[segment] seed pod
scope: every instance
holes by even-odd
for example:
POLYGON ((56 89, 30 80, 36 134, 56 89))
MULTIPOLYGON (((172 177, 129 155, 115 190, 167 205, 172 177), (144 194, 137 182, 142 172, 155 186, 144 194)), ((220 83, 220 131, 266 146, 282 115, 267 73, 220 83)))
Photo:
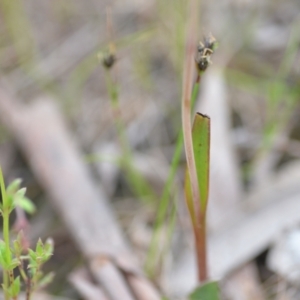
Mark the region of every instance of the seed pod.
POLYGON ((109 69, 113 66, 116 61, 116 58, 114 54, 107 54, 103 56, 102 63, 105 68, 109 69))
POLYGON ((216 40, 211 34, 205 37, 204 38, 204 42, 199 42, 198 48, 197 49, 197 53, 195 59, 196 65, 199 72, 204 71, 206 70, 208 66, 211 62, 209 57, 213 54, 216 43, 216 40))

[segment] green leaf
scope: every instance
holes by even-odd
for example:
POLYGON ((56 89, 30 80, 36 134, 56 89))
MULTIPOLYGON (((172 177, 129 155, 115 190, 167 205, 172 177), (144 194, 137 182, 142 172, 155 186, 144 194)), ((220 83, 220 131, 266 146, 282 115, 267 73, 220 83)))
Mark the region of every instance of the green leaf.
POLYGON ((10 265, 12 261, 11 252, 7 253, 6 248, 6 247, 5 243, 1 240, 0 241, 0 265, 4 268, 2 269, 8 270, 10 269, 10 265))
POLYGON ((7 198, 4 209, 5 208, 9 209, 9 213, 10 212, 14 209, 16 205, 20 207, 25 211, 28 213, 34 213, 36 209, 35 210, 35 205, 25 196, 26 190, 26 188, 20 188, 21 181, 22 180, 19 179, 15 180, 8 186, 7 191, 7 198))
POLYGON ((206 210, 208 201, 209 183, 209 171, 210 149, 210 120, 208 116, 197 113, 195 117, 192 132, 192 139, 194 156, 197 178, 195 178, 196 182, 191 182, 188 171, 186 172, 185 181, 185 196, 192 222, 194 231, 197 256, 197 263, 199 279, 202 283, 207 280, 206 239, 206 210), (199 192, 200 199, 194 199, 191 186, 197 185, 199 192))
POLYGON ((23 235, 22 231, 18 233, 17 238, 13 243, 14 248, 14 252, 17 257, 20 257, 22 253, 23 249, 22 242, 22 233, 23 235))
POLYGON ((20 291, 20 278, 18 275, 18 278, 17 276, 11 285, 10 288, 10 294, 12 298, 13 296, 13 298, 19 295, 20 291))
POLYGON ((4 269, 6 266, 5 253, 1 252, 0 255, 0 264, 4 269))
POLYGON ((38 256, 42 256, 44 252, 44 246, 42 241, 39 237, 39 239, 36 246, 36 253, 38 256))
POLYGON ((1 239, 0 244, 0 265, 5 268, 6 264, 6 258, 5 260, 6 254, 6 248, 5 244, 1 239))
POLYGON ((3 173, 1 167, 0 168, 0 185, 1 189, 2 203, 2 207, 3 209, 4 205, 7 201, 7 195, 5 185, 3 173))
POLYGON ((18 197, 19 197, 23 198, 25 195, 27 188, 26 189, 25 187, 20 189, 14 194, 18 197))
POLYGON ((210 282, 208 282, 196 288, 189 296, 189 300, 220 300, 218 282, 214 281, 210 282))
POLYGON ((31 214, 35 212, 36 211, 36 207, 35 206, 32 202, 31 200, 26 197, 22 196, 16 196, 15 199, 14 204, 19 206, 20 207, 26 212, 31 214))
POLYGON ((20 188, 20 187, 22 180, 20 179, 16 179, 12 181, 7 188, 7 194, 11 194, 11 195, 16 193, 20 188))
POLYGON ((37 258, 37 254, 31 249, 28 249, 28 253, 30 258, 30 260, 35 262, 37 258))
POLYGON ((209 182, 209 164, 210 154, 209 156, 210 150, 210 119, 208 116, 197 113, 195 117, 192 132, 193 145, 196 167, 197 173, 198 183, 200 194, 200 203, 202 211, 205 212, 208 200, 209 182))
POLYGON ((2 283, 2 288, 6 294, 9 294, 7 295, 11 296, 10 293, 10 289, 8 288, 3 284, 2 283))
MULTIPOLYGON (((205 216, 208 199, 209 185, 209 180, 210 140, 210 119, 208 116, 197 113, 195 117, 192 132, 193 147, 195 159, 196 168, 198 184, 198 187, 200 195, 200 203, 199 203, 202 216, 205 216)), ((196 221, 197 215, 195 212, 196 207, 192 197, 191 188, 191 184, 188 171, 187 170, 185 178, 185 195, 188 207, 194 226, 196 225, 196 221)))
POLYGON ((11 260, 11 261, 7 269, 8 270, 12 270, 16 268, 16 267, 20 265, 20 263, 18 259, 15 259, 11 260))
POLYGON ((44 246, 44 257, 45 261, 49 260, 52 255, 53 255, 54 245, 53 240, 51 238, 47 238, 47 239, 44 246))
POLYGON ((33 272, 38 268, 38 264, 35 262, 31 262, 33 263, 28 264, 27 269, 31 269, 33 272))
POLYGON ((0 253, 3 251, 5 251, 5 242, 2 240, 0 240, 0 253))
POLYGON ((7 194, 7 199, 6 203, 3 203, 3 210, 7 209, 9 210, 9 214, 14 208, 14 199, 13 195, 9 194, 7 194))

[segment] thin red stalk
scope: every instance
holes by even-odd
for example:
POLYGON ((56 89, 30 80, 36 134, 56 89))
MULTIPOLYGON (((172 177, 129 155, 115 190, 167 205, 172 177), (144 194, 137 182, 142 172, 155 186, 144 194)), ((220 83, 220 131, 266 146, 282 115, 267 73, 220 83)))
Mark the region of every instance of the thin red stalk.
MULTIPOLYGON (((188 170, 191 184, 192 196, 193 199, 196 223, 194 225, 195 243, 197 256, 198 276, 199 281, 203 282, 207 280, 207 270, 206 247, 206 234, 205 217, 204 212, 200 211, 200 193, 198 185, 197 175, 193 147, 191 117, 191 101, 192 87, 195 69, 195 63, 194 59, 195 55, 197 33, 199 6, 197 0, 192 0, 190 4, 189 25, 188 23, 187 30, 186 51, 185 56, 186 58, 184 66, 183 88, 182 107, 182 117, 184 141, 188 170)), ((197 74, 196 82, 200 82, 200 74, 197 74)))
POLYGON ((29 276, 28 279, 26 283, 26 300, 30 300, 31 298, 31 279, 29 276))
MULTIPOLYGON (((192 88, 195 71, 195 58, 196 40, 198 37, 197 30, 198 24, 199 4, 197 0, 190 0, 189 22, 187 28, 185 58, 184 68, 183 85, 182 110, 182 121, 185 150, 190 181, 195 216, 194 217, 194 225, 193 223, 194 230, 197 259, 198 278, 199 282, 203 282, 207 280, 208 276, 207 268, 206 247, 206 232, 205 213, 200 207, 200 193, 198 183, 195 159, 194 154, 192 137, 191 102, 192 88)), ((196 82, 200 82, 201 74, 197 73, 196 82)))
POLYGON ((195 241, 197 261, 198 278, 199 282, 203 282, 207 281, 208 277, 207 266, 207 259, 206 252, 207 254, 206 247, 206 230, 205 217, 201 212, 201 224, 198 228, 194 228, 195 241))
MULTIPOLYGON (((195 70, 195 61, 194 61, 196 45, 198 22, 199 5, 197 0, 191 0, 189 14, 188 18, 186 46, 184 68, 183 85, 182 108, 182 124, 183 128, 184 144, 187 162, 187 165, 190 178, 193 201, 195 205, 195 212, 199 212, 200 196, 198 185, 194 154, 193 147, 192 137, 191 114, 191 98, 193 81, 195 70)), ((199 223, 199 219, 200 216, 196 216, 199 223)))

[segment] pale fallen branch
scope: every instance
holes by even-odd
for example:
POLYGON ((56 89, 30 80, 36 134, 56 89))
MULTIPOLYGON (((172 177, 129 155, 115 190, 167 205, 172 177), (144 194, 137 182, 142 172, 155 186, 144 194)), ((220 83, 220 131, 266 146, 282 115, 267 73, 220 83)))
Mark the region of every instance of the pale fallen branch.
POLYGON ((102 290, 97 286, 90 281, 87 270, 83 269, 79 269, 77 270, 72 272, 70 276, 69 275, 69 280, 81 295, 87 300, 108 300, 108 299, 102 290))
MULTIPOLYGON (((50 99, 25 107, 17 104, 17 101, 0 87, 0 115, 1 121, 13 135, 23 151, 36 177, 49 195, 62 217, 84 257, 92 264, 96 258, 105 258, 111 262, 110 267, 114 270, 114 274, 120 274, 120 279, 123 275, 119 267, 112 262, 126 261, 126 266, 134 275, 144 277, 133 257, 127 244, 123 237, 120 229, 100 185, 96 185, 91 176, 81 154, 68 133, 58 109, 50 99)), ((149 281, 145 280, 148 288, 153 293, 144 299, 150 300, 157 300, 161 298, 149 281)), ((135 286, 136 281, 130 281, 133 293, 140 290, 140 285, 135 286)), ((101 270, 94 266, 91 270, 96 278, 101 270)), ((109 292, 110 286, 104 286, 106 282, 101 280, 104 290, 109 292)), ((129 288, 124 284, 123 291, 129 288)), ((116 282, 122 282, 116 277, 116 282)), ((133 294, 132 297, 127 299, 134 299, 133 294)))

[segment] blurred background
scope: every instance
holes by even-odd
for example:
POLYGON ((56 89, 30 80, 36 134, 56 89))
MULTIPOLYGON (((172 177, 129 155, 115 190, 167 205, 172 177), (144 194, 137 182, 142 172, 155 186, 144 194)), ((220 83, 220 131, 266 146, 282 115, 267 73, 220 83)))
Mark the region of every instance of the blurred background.
MULTIPOLYGON (((53 283, 45 290, 56 299, 92 299, 85 296, 72 274, 86 264, 86 255, 76 239, 77 230, 67 216, 69 212, 62 203, 66 198, 60 196, 60 187, 55 186, 54 173, 60 181, 61 170, 42 157, 35 160, 41 153, 38 149, 50 149, 52 140, 45 134, 55 128, 54 135, 62 129, 78 155, 76 157, 88 172, 87 180, 97 187, 112 213, 139 264, 161 293, 171 299, 183 299, 196 283, 193 242, 189 220, 185 207, 183 189, 185 158, 180 148, 182 74, 188 1, 180 0, 67 1, 55 0, 0 0, 0 160, 7 182, 19 177, 28 188, 27 196, 37 205, 37 212, 29 218, 28 234, 33 241, 51 236, 55 243, 55 253, 45 269, 56 273, 53 283), (47 105, 43 117, 33 108, 41 102, 47 105), (178 165, 172 160, 176 148, 178 157, 178 165)), ((209 258, 211 278, 220 279, 223 299, 243 300, 258 299, 300 299, 300 293, 300 135, 299 86, 300 2, 272 0, 264 1, 236 0, 208 1, 202 0, 198 39, 202 40, 205 34, 212 33, 218 42, 218 48, 212 56, 212 64, 203 75, 195 110, 210 115, 212 124, 211 175, 210 203, 208 208, 209 258)), ((96 211, 89 218, 102 218, 101 213, 96 211)), ((70 177, 81 170, 69 169, 70 177)), ((58 151, 53 154, 58 160, 62 159, 58 151)), ((89 199, 82 199, 83 205, 89 205, 89 199)), ((79 216, 77 223, 84 227, 84 223, 79 216)))

